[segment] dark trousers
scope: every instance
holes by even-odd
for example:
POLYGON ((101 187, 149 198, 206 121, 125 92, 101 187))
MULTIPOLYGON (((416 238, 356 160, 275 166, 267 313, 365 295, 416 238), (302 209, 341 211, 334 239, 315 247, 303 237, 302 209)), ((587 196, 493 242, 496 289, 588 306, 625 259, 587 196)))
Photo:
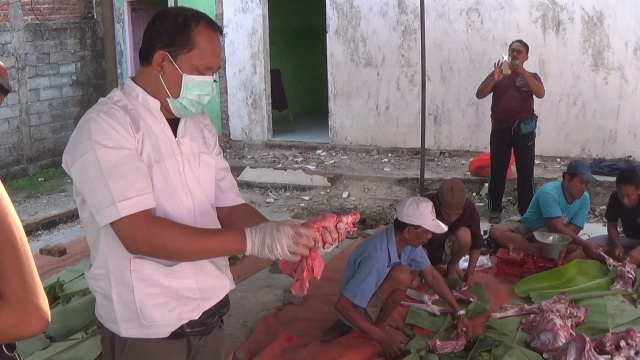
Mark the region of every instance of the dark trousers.
POLYGON ((518 210, 521 216, 526 212, 534 193, 534 184, 535 142, 535 130, 527 134, 512 134, 512 127, 499 129, 492 129, 490 137, 490 173, 488 195, 488 206, 490 213, 502 213, 502 200, 504 193, 507 173, 511 156, 511 149, 513 149, 517 174, 518 210))
POLYGON ((179 339, 169 339, 165 338, 159 339, 125 338, 114 333, 99 323, 97 324, 101 334, 102 360, 223 360, 225 356, 225 335, 222 323, 209 335, 205 336, 192 336, 179 339))

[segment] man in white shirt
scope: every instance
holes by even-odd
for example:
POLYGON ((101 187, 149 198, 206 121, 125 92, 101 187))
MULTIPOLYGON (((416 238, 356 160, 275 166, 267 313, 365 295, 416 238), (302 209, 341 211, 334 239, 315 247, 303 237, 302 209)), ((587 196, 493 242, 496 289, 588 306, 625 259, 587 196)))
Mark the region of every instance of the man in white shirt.
POLYGON ((103 360, 223 359, 224 353, 224 336, 222 318, 229 308, 228 292, 235 287, 227 259, 232 254, 247 254, 265 258, 295 260, 307 254, 317 235, 291 221, 270 222, 254 208, 244 202, 218 143, 218 135, 203 110, 213 94, 214 74, 221 69, 221 27, 203 12, 183 7, 172 7, 158 12, 150 21, 145 30, 139 55, 142 69, 90 109, 79 122, 64 152, 62 165, 74 181, 74 194, 91 252, 91 265, 85 274, 90 288, 96 297, 96 313, 101 331, 103 360))

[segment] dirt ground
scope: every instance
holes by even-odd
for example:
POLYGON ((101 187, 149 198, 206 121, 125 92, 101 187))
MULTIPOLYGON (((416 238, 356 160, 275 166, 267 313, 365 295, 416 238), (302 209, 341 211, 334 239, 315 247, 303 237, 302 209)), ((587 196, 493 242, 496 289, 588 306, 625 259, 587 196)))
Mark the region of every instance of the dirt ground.
MULTIPOLYGON (((329 179, 331 186, 310 188, 250 183, 241 183, 241 190, 248 202, 265 211, 298 219, 304 219, 327 211, 342 213, 357 210, 375 222, 384 223, 391 221, 393 217, 394 205, 399 199, 419 192, 420 163, 420 151, 402 149, 344 148, 303 144, 262 147, 245 144, 235 144, 224 152, 236 176, 246 167, 285 169, 301 169, 307 173, 323 175, 329 179)), ((463 179, 468 186, 468 197, 473 200, 483 219, 488 217, 486 202, 486 179, 471 177, 468 172, 468 163, 477 153, 426 151, 424 192, 434 192, 443 178, 456 177, 463 179)), ((75 209, 70 182, 58 193, 29 198, 16 194, 11 195, 23 225, 75 209)), ((601 178, 588 189, 591 199, 590 222, 601 222, 608 197, 614 187, 613 178, 601 178)), ((562 158, 536 157, 536 186, 558 179, 570 159, 562 158)), ((30 238, 36 240, 53 232, 78 225, 77 217, 64 218, 60 225, 50 221, 42 225, 43 230, 34 229, 30 238)), ((504 209, 503 218, 517 217, 515 181, 514 177, 508 180, 504 198, 504 209)))

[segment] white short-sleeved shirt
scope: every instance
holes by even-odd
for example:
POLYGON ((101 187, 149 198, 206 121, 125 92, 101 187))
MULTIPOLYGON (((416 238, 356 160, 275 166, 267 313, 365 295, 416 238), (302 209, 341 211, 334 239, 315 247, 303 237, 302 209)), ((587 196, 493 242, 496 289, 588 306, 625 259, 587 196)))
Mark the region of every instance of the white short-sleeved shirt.
POLYGON ((220 228, 215 207, 235 206, 244 202, 218 143, 217 134, 206 114, 182 119, 176 139, 161 112, 159 102, 129 79, 121 89, 115 89, 105 98, 100 99, 80 120, 63 154, 63 167, 73 180, 75 199, 91 252, 91 266, 87 269, 86 276, 90 289, 96 297, 96 316, 110 330, 123 337, 146 338, 164 338, 182 324, 200 316, 202 312, 216 303, 235 287, 226 257, 194 262, 174 262, 133 255, 126 250, 109 225, 113 221, 142 210, 151 209, 155 215, 188 225, 203 228, 220 228))

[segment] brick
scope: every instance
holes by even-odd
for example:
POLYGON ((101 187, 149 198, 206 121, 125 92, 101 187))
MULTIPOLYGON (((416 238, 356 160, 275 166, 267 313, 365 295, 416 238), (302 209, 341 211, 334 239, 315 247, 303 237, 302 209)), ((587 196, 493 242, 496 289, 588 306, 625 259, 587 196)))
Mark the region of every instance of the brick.
POLYGON ((82 94, 82 88, 79 86, 72 85, 70 86, 66 86, 62 88, 62 93, 64 97, 75 96, 83 95, 82 94))
POLYGON ((60 75, 61 74, 75 73, 77 68, 76 63, 67 63, 65 64, 59 64, 58 66, 60 75))
MULTIPOLYGON (((4 105, 0 107, 0 119, 8 119, 12 118, 19 117, 21 113, 21 106, 20 104, 17 104, 13 105, 4 105)), ((1 132, 3 130, 1 129, 0 129, 1 132)))
POLYGON ((27 54, 26 57, 25 61, 25 65, 29 66, 36 65, 40 65, 49 64, 50 62, 50 58, 49 54, 44 54, 38 53, 40 54, 27 54))
POLYGON ((46 88, 50 86, 49 76, 43 76, 41 77, 37 77, 28 79, 27 82, 27 89, 31 90, 33 89, 37 89, 46 88))
POLYGON ((65 255, 67 255, 67 250, 65 246, 58 244, 54 244, 56 245, 51 245, 45 246, 39 249, 39 254, 46 256, 61 257, 65 255))
POLYGON ((60 98, 64 97, 62 89, 57 87, 55 88, 48 88, 40 89, 39 92, 39 96, 38 100, 44 100, 60 98))
POLYGON ((66 52, 52 52, 50 55, 50 62, 53 63, 59 64, 64 63, 70 63, 76 60, 76 56, 74 52, 70 52, 64 51, 66 52))
POLYGON ((22 131, 20 130, 12 130, 14 131, 9 131, 0 133, 0 146, 6 146, 16 144, 16 143, 20 143, 22 139, 22 131))

